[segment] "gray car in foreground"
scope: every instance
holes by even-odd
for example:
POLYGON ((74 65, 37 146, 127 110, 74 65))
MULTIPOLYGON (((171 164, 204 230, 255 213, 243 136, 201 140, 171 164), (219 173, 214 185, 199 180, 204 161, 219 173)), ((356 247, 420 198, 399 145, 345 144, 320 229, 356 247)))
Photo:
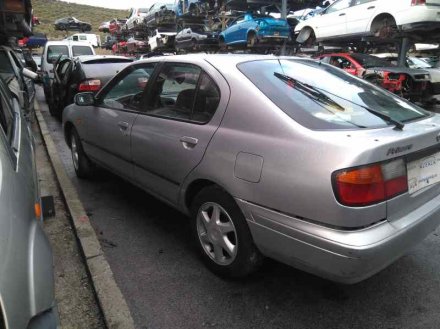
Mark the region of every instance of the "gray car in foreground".
POLYGON ((112 80, 95 96, 89 93, 77 94, 75 103, 64 110, 63 120, 66 142, 70 146, 75 170, 79 177, 91 176, 96 164, 112 171, 190 216, 195 243, 205 264, 217 274, 229 277, 244 276, 254 271, 266 256, 329 279, 345 283, 359 282, 382 270, 435 230, 440 221, 440 118, 396 96, 331 66, 308 59, 245 55, 201 55, 171 56, 140 61, 129 66, 112 80))
POLYGON ((18 101, 12 96, 3 80, 0 77, 0 229, 0 328, 15 329, 56 329, 58 324, 58 315, 55 307, 52 253, 49 243, 40 225, 41 217, 41 211, 37 177, 35 164, 33 138, 27 122, 23 117, 18 101))

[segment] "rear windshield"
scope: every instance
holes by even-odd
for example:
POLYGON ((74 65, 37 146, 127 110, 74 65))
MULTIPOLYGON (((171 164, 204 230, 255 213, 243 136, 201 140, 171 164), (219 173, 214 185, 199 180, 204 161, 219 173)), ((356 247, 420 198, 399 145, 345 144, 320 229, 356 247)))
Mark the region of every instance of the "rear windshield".
POLYGON ((94 55, 92 50, 91 47, 85 46, 72 46, 73 57, 84 55, 94 55))
POLYGON ((125 62, 111 62, 95 64, 82 63, 84 72, 87 78, 95 78, 111 76, 115 75, 129 65, 131 61, 125 62))
POLYGON ((49 46, 47 52, 47 60, 49 63, 53 61, 53 58, 57 58, 61 55, 64 57, 69 57, 68 47, 63 45, 52 45, 54 46, 49 46))
POLYGON ((364 81, 330 65, 307 59, 275 59, 271 60, 262 60, 242 63, 238 65, 238 69, 277 106, 293 119, 302 125, 310 129, 351 129, 376 128, 394 124, 383 118, 384 116, 403 123, 430 116, 430 114, 419 107, 378 87, 364 81))
POLYGON ((133 59, 129 58, 98 58, 100 59, 88 60, 84 61, 81 63, 85 65, 94 64, 99 64, 118 63, 129 63, 133 62, 133 59))

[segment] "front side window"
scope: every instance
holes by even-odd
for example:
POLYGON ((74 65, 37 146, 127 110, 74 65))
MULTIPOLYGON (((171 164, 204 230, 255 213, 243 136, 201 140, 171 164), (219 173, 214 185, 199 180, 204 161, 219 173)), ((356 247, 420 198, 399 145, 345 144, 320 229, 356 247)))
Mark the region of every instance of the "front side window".
POLYGON ((332 56, 329 63, 330 64, 336 67, 343 69, 348 69, 352 67, 352 63, 347 59, 343 57, 337 56, 332 56))
POLYGON ((429 113, 417 106, 378 87, 372 85, 343 71, 321 62, 305 59, 288 60, 284 59, 275 59, 246 62, 238 65, 239 70, 265 95, 276 105, 290 117, 302 125, 310 129, 322 130, 335 129, 360 129, 385 127, 389 125, 395 125, 395 120, 403 123, 428 117, 429 113))
POLYGON ((145 91, 150 78, 155 68, 155 63, 145 64, 139 67, 135 67, 127 74, 118 81, 116 83, 101 99, 101 103, 103 106, 115 109, 126 109, 139 111, 143 111, 143 99, 145 95, 145 91))
POLYGON ((74 57, 78 56, 87 55, 93 55, 93 51, 92 51, 91 47, 85 46, 72 46, 72 52, 74 57))
POLYGON ((350 7, 351 0, 342 0, 335 2, 332 6, 328 7, 328 9, 324 12, 327 14, 338 11, 346 9, 350 7))

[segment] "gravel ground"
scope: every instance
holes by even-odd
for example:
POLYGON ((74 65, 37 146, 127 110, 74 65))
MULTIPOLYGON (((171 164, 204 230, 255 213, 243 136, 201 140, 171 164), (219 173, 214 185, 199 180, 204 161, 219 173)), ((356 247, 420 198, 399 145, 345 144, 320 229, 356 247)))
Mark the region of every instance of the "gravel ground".
POLYGON ((55 201, 55 210, 56 216, 49 218, 44 221, 44 228, 52 246, 54 256, 55 286, 55 292, 60 320, 61 328, 72 329, 104 329, 105 327, 91 284, 84 265, 82 256, 77 244, 76 238, 72 230, 71 223, 58 187, 56 179, 50 163, 36 123, 33 126, 34 135, 36 140, 36 152, 37 168, 40 184, 41 196, 52 195, 55 201))

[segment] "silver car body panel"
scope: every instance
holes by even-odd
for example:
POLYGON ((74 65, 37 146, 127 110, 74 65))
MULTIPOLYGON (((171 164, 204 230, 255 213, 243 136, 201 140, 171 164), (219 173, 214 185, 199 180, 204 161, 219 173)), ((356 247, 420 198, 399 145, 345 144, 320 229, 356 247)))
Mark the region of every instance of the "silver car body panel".
MULTIPOLYGON (((16 116, 15 127, 15 135, 17 150, 13 151, 6 140, 2 130, 0 130, 0 203, 1 212, 0 217, 0 304, 7 329, 27 329, 30 320, 40 314, 47 312, 57 314, 54 310, 55 301, 54 296, 54 285, 52 255, 51 248, 39 222, 40 218, 35 217, 34 203, 39 202, 39 196, 34 154, 33 138, 27 123, 20 115, 20 109, 18 102, 14 100, 16 116), (12 151, 15 155, 11 157, 12 151)), ((56 315, 49 322, 45 321, 46 328, 56 328, 56 315)))
MULTIPOLYGON (((236 66, 242 62, 277 59, 271 56, 227 55, 192 55, 150 59, 143 62, 188 62, 199 66, 208 72, 220 88, 221 102, 212 120, 206 125, 191 129, 191 124, 184 124, 168 119, 159 119, 143 114, 136 119, 132 131, 132 159, 149 171, 148 175, 136 171, 133 182, 188 215, 187 193, 196 182, 207 181, 217 184, 234 197, 248 220, 255 243, 265 255, 341 282, 357 282, 377 272, 402 254, 411 245, 408 241, 418 241, 438 225, 440 205, 437 201, 440 190, 440 183, 410 195, 406 193, 385 202, 363 207, 346 207, 337 202, 332 185, 332 174, 338 170, 390 160, 432 148, 439 150, 440 117, 436 115, 406 124, 403 130, 394 129, 392 125, 377 129, 337 130, 310 130, 292 119, 259 90, 236 66), (195 149, 185 150, 178 137, 190 134, 200 140, 195 149), (349 259, 370 259, 357 267, 350 262, 347 264, 333 257, 337 253, 349 259), (321 254, 313 254, 316 250, 329 251, 321 254), (398 152, 389 152, 397 148, 398 152), (352 247, 353 239, 357 241, 352 247)), ((73 105, 64 111, 63 123, 87 122, 89 131, 103 124, 89 116, 95 109, 73 105)), ((78 127, 80 137, 83 127, 78 127)))

